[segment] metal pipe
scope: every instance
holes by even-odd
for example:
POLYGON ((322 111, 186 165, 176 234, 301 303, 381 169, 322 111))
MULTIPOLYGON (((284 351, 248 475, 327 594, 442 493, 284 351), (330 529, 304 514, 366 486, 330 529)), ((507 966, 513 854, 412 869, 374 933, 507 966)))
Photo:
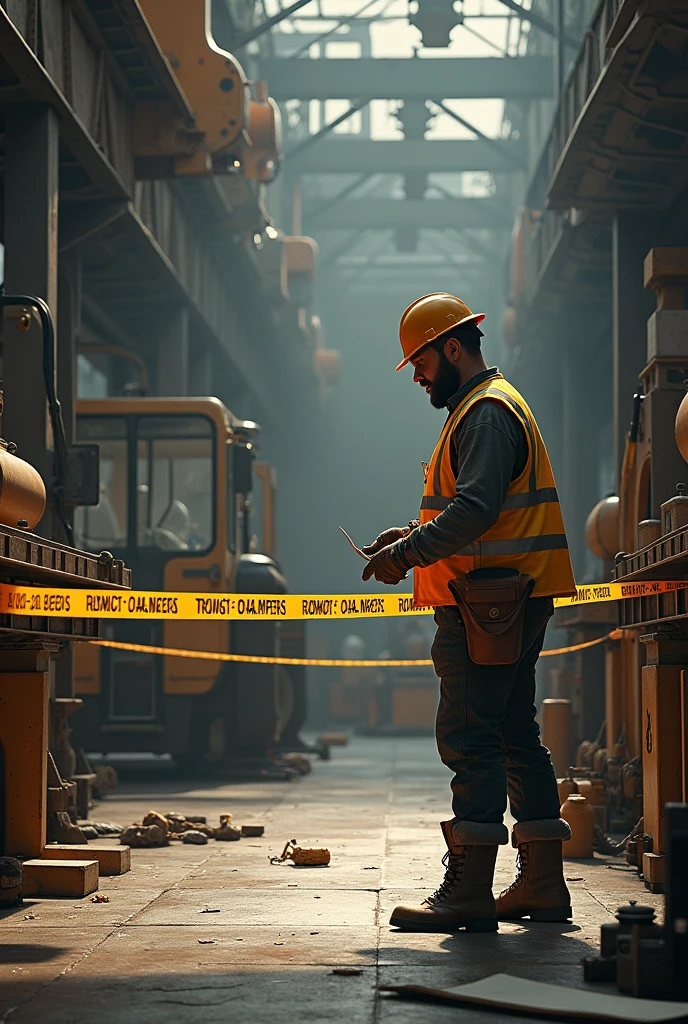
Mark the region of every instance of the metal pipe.
POLYGON ((441 109, 447 115, 476 135, 480 139, 493 148, 499 151, 501 155, 506 155, 508 160, 513 164, 521 169, 526 169, 526 163, 513 156, 511 152, 502 148, 498 141, 486 135, 471 123, 451 109, 442 100, 432 99, 431 102, 441 109))
POLYGON ((564 0, 553 0, 553 5, 554 27, 555 31, 554 38, 554 73, 555 95, 557 102, 562 94, 564 84, 566 60, 564 37, 564 0))
POLYGON ((76 349, 86 356, 89 353, 97 353, 115 355, 132 362, 137 368, 139 376, 139 387, 140 395, 144 396, 148 394, 148 372, 146 364, 142 357, 124 346, 108 343, 93 343, 79 342, 76 349))
MULTIPOLYGON (((378 0, 367 0, 367 2, 354 14, 340 20, 336 23, 334 27, 309 40, 294 53, 289 55, 288 59, 294 59, 298 58, 309 50, 312 45, 316 45, 323 41, 338 31, 338 29, 352 22, 360 17, 369 7, 378 2, 378 0)), ((390 6, 391 0, 387 0, 382 9, 383 13, 390 6)), ((367 22, 373 19, 366 19, 367 22)))
POLYGON ((292 5, 279 11, 279 12, 257 26, 255 26, 236 39, 232 41, 232 49, 236 50, 244 47, 251 42, 267 32, 273 27, 292 15, 312 1, 310 0, 297 0, 292 5))
POLYGON ((57 396, 54 322, 48 305, 41 297, 25 295, 0 295, 0 309, 10 306, 26 306, 37 311, 42 327, 43 352, 42 367, 50 419, 54 440, 56 480, 55 485, 51 488, 59 518, 70 546, 74 547, 74 533, 66 511, 64 499, 67 485, 68 461, 68 448, 64 423, 60 402, 57 396))
POLYGON ((356 103, 341 115, 321 128, 318 132, 310 136, 297 145, 293 147, 285 153, 284 158, 286 159, 293 156, 297 153, 301 152, 328 134, 351 117, 355 113, 363 109, 372 101, 369 97, 356 103))
POLYGON ((309 223, 317 220, 320 215, 334 206, 357 190, 359 186, 363 184, 375 175, 366 173, 359 176, 355 181, 340 192, 329 198, 307 214, 309 223))
MULTIPOLYGON (((526 10, 514 0, 499 0, 499 2, 510 10, 522 20, 531 24, 536 28, 556 39, 556 30, 555 26, 542 16, 531 10, 526 10)), ((566 32, 562 32, 563 38, 567 45, 575 49, 578 49, 578 40, 574 37, 566 32)), ((555 0, 556 4, 560 0, 555 0)))

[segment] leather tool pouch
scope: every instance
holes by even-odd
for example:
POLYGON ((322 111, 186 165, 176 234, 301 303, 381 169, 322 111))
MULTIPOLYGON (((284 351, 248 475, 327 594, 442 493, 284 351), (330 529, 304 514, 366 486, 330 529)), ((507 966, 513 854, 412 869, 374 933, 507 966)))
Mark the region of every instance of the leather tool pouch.
POLYGON ((459 606, 465 629, 469 656, 474 663, 481 665, 509 665, 517 661, 521 653, 524 615, 526 602, 535 584, 533 577, 508 569, 483 569, 471 572, 464 577, 450 581, 448 585, 459 606))

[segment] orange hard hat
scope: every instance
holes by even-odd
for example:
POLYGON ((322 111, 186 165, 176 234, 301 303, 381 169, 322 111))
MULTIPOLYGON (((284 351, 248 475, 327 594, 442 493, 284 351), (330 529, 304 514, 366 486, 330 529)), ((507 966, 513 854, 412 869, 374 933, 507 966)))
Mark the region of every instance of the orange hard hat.
POLYGON ((423 296, 415 301, 405 310, 400 322, 399 335, 404 357, 401 363, 396 367, 397 371, 403 368, 416 353, 439 337, 457 327, 471 323, 477 325, 483 321, 486 315, 482 313, 474 314, 462 300, 448 293, 438 292, 423 296))

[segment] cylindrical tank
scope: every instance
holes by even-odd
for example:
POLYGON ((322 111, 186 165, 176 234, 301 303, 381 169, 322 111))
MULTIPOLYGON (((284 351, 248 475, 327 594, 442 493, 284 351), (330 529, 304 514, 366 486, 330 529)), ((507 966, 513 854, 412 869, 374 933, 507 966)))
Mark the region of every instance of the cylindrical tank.
POLYGON ((557 784, 560 804, 562 806, 570 795, 578 791, 577 783, 573 778, 567 777, 568 778, 559 779, 557 784))
POLYGON ((588 516, 585 526, 585 540, 590 551, 597 557, 605 561, 613 560, 620 548, 619 532, 620 516, 619 498, 615 496, 609 496, 596 504, 588 516))
POLYGON ((5 447, 0 446, 0 523, 10 527, 17 527, 20 522, 27 524, 25 528, 32 529, 40 522, 44 512, 46 503, 46 492, 44 483, 39 473, 29 464, 8 451, 5 447))
POLYGON ((608 800, 605 785, 603 779, 581 779, 577 781, 579 794, 585 797, 593 809, 595 822, 604 830, 606 830, 607 820, 607 804, 608 800))
POLYGON ((593 857, 593 841, 595 817, 593 808, 583 795, 577 794, 571 794, 560 808, 561 817, 569 823, 572 835, 570 840, 564 842, 562 847, 563 857, 571 859, 588 859, 593 857))
POLYGON ((680 405, 676 416, 675 425, 675 437, 678 448, 683 458, 688 462, 688 393, 684 397, 680 405))
POLYGON ((584 796, 592 806, 604 806, 607 802, 607 795, 603 779, 577 779, 577 790, 579 794, 584 796))
POLYGON ((572 703, 567 699, 545 699, 542 703, 541 711, 542 733, 542 742, 549 749, 557 778, 562 778, 567 774, 570 764, 572 703))

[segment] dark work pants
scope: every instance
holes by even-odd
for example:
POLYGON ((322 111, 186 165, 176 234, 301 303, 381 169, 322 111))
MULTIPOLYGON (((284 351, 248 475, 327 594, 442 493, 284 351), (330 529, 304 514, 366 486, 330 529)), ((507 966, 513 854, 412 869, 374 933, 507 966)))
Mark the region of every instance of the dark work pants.
POLYGON ((441 681, 441 693, 436 725, 437 744, 442 762, 456 774, 451 784, 455 819, 476 822, 502 822, 508 795, 512 814, 518 822, 559 817, 559 801, 555 775, 548 750, 541 744, 535 704, 535 666, 544 641, 546 626, 554 610, 551 598, 531 598, 526 606, 521 657, 512 666, 477 666, 468 656, 464 627, 457 607, 436 608, 435 619, 438 628, 431 651, 435 670, 441 681))

